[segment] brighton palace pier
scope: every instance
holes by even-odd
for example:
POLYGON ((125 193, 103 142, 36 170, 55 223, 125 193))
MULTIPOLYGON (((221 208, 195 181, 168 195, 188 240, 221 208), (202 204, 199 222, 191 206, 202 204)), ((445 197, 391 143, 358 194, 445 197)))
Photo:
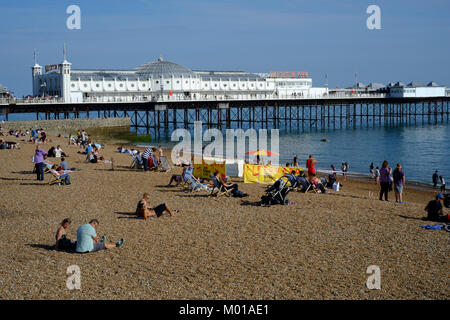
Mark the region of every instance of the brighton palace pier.
POLYGON ((427 123, 448 123, 450 112, 449 106, 450 94, 445 86, 431 82, 427 85, 413 82, 408 85, 399 82, 386 85, 373 83, 367 86, 358 83, 355 87, 343 89, 329 89, 325 87, 312 87, 312 81, 307 72, 290 72, 250 73, 242 71, 196 71, 172 62, 164 61, 161 56, 157 61, 146 63, 131 70, 99 70, 73 69, 65 57, 62 63, 41 67, 36 61, 32 69, 33 98, 20 99, 12 98, 0 99, 0 117, 8 121, 10 115, 14 117, 21 113, 35 114, 36 120, 117 117, 130 117, 130 125, 138 131, 157 134, 167 134, 170 130, 181 127, 192 128, 196 121, 201 121, 205 126, 224 128, 285 128, 289 130, 304 130, 328 128, 368 127, 385 125, 427 123))
POLYGON ((48 96, 57 97, 67 103, 96 102, 167 101, 193 100, 248 99, 261 99, 288 96, 310 98, 321 97, 327 93, 327 88, 312 87, 312 81, 307 72, 273 72, 266 74, 256 74, 239 71, 194 71, 181 65, 164 60, 161 56, 157 61, 146 63, 130 70, 106 70, 72 69, 71 64, 66 59, 59 64, 45 66, 45 74, 42 67, 36 63, 32 68, 32 76, 33 96, 48 96))

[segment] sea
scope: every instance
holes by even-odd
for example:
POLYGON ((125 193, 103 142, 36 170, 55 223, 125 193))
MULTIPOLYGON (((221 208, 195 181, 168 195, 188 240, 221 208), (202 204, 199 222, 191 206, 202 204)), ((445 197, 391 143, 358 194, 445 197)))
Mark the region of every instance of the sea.
MULTIPOLYGON (((298 156, 299 165, 304 167, 307 159, 311 153, 317 161, 316 168, 323 172, 329 171, 332 164, 340 171, 343 161, 349 165, 349 176, 353 175, 358 177, 369 176, 371 163, 380 168, 383 161, 387 160, 393 169, 399 162, 405 173, 407 181, 422 185, 432 185, 432 174, 438 169, 438 174, 443 176, 446 181, 450 179, 450 124, 425 124, 427 125, 403 126, 385 126, 366 128, 327 129, 307 132, 279 132, 279 161, 280 165, 293 162, 294 155, 298 156)), ((165 138, 150 142, 150 145, 161 145, 167 148, 171 148, 177 143, 165 138)), ((267 147, 270 149, 270 139, 267 147)), ((252 161, 253 157, 248 160, 252 161)))
MULTIPOLYGON (((292 162, 295 155, 298 155, 300 165, 304 166, 309 154, 313 155, 317 161, 316 167, 322 171, 329 170, 332 163, 339 171, 343 162, 347 162, 349 166, 349 175, 368 176, 370 163, 381 168, 382 161, 387 160, 393 169, 397 163, 401 164, 404 170, 407 181, 422 185, 432 185, 432 174, 438 169, 438 174, 443 176, 445 180, 450 181, 450 124, 445 122, 440 124, 394 124, 381 126, 331 129, 323 129, 304 131, 279 131, 279 161, 281 165, 292 162)), ((153 138, 151 142, 147 143, 141 141, 134 144, 145 145, 161 145, 166 148, 172 148, 177 142, 170 141, 170 137, 162 137, 157 139, 153 138)), ((12 120, 33 120, 33 115, 16 115, 12 120)), ((267 147, 270 149, 270 140, 267 147)))

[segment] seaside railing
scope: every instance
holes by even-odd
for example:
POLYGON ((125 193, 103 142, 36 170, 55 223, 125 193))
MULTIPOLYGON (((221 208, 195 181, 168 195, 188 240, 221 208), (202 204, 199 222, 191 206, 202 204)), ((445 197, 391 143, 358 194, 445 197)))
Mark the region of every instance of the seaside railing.
MULTIPOLYGON (((106 99, 95 97, 84 98, 82 103, 125 103, 159 102, 174 102, 183 101, 187 102, 192 101, 227 101, 252 100, 256 101, 261 100, 286 100, 325 99, 378 98, 383 98, 387 95, 383 93, 356 93, 352 94, 346 93, 337 93, 335 94, 311 95, 289 95, 275 94, 265 95, 251 94, 234 96, 230 95, 203 95, 197 94, 193 96, 154 96, 117 97, 106 99)), ((50 98, 46 99, 38 98, 27 99, 13 98, 8 98, 6 99, 0 99, 0 104, 8 105, 9 104, 57 104, 64 103, 64 98, 50 98)))

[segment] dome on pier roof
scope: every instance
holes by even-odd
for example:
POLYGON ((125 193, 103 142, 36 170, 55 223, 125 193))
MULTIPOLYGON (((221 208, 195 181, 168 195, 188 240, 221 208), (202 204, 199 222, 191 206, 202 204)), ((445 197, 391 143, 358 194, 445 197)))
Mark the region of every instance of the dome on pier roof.
POLYGON ((143 64, 135 69, 137 74, 141 77, 148 78, 158 78, 162 77, 165 78, 169 78, 173 76, 176 77, 198 77, 198 75, 188 68, 178 64, 168 61, 164 61, 161 56, 157 61, 143 64))

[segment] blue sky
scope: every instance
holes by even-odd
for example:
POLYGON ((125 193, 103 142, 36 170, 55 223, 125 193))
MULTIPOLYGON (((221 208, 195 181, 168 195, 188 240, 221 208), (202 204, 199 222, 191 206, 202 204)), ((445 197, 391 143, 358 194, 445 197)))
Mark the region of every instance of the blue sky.
POLYGON ((40 0, 0 1, 0 83, 12 90, 18 97, 31 93, 31 67, 33 63, 33 49, 37 48, 39 64, 44 65, 62 62, 63 43, 67 43, 67 58, 75 68, 133 68, 141 64, 156 60, 161 53, 165 59, 184 65, 192 69, 241 70, 253 72, 286 71, 309 71, 315 86, 324 86, 326 73, 330 87, 350 86, 355 83, 354 73, 358 72, 358 80, 362 82, 418 81, 427 82, 431 80, 450 86, 450 0, 387 0, 383 1, 371 0, 293 0, 261 1, 151 0, 98 0, 92 1, 40 0), (73 3, 81 7, 81 30, 67 30, 66 25, 66 8, 73 3), (381 30, 368 30, 366 8, 373 3, 381 8, 381 30))

